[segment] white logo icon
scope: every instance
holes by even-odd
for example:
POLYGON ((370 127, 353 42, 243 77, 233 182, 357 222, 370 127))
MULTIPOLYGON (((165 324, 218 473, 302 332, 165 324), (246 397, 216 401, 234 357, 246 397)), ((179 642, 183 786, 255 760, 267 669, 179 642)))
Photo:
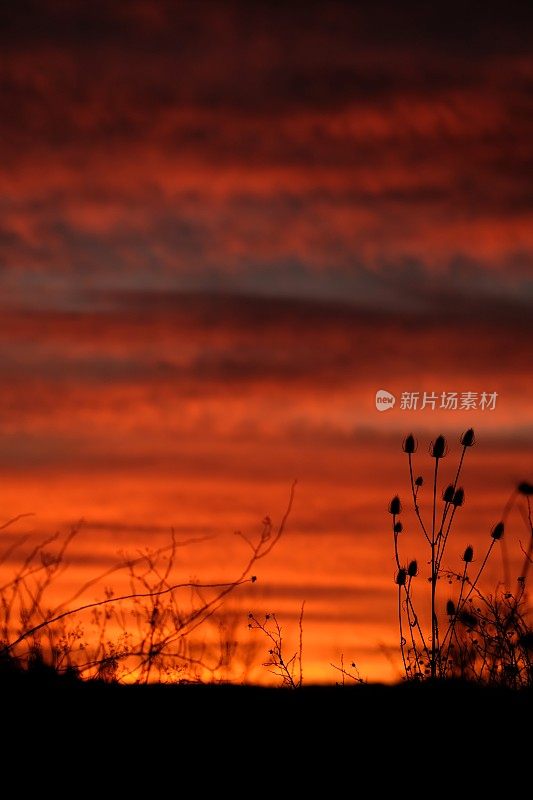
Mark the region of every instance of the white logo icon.
POLYGON ((376 392, 375 401, 376 409, 379 411, 385 411, 393 408, 395 404, 396 400, 394 395, 385 390, 381 389, 376 392))

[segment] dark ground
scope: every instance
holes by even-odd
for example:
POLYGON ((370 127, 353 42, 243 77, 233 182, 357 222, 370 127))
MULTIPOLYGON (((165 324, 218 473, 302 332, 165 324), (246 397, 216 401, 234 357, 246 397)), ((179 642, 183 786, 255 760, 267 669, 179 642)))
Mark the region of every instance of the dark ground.
POLYGON ((63 773, 76 776, 58 789, 59 798, 100 793, 103 797, 163 794, 168 797, 244 796, 284 800, 288 797, 366 797, 383 794, 412 795, 428 792, 428 781, 437 781, 429 795, 493 795, 501 780, 512 781, 513 794, 530 782, 532 692, 490 689, 458 683, 386 686, 371 683, 350 687, 310 686, 299 690, 219 685, 173 685, 127 686, 55 678, 47 673, 35 677, 22 674, 0 677, 0 702, 5 742, 1 751, 4 771, 22 754, 25 766, 19 776, 24 782, 45 776, 55 784, 63 773))
POLYGON ((268 726, 278 720, 290 718, 292 726, 302 725, 319 718, 328 726, 343 725, 352 720, 394 729, 432 725, 474 720, 477 727, 498 725, 513 726, 532 720, 533 691, 483 687, 478 685, 451 681, 419 684, 403 683, 392 686, 377 684, 362 684, 354 686, 307 686, 298 690, 217 684, 195 684, 131 686, 95 681, 82 682, 75 679, 59 678, 46 672, 38 677, 25 674, 0 678, 0 705, 4 707, 15 700, 22 705, 29 704, 44 717, 52 716, 58 708, 84 710, 90 717, 104 712, 127 718, 134 711, 136 716, 159 717, 162 721, 169 715, 178 714, 192 724, 216 719, 234 723, 241 722, 244 727, 268 726))

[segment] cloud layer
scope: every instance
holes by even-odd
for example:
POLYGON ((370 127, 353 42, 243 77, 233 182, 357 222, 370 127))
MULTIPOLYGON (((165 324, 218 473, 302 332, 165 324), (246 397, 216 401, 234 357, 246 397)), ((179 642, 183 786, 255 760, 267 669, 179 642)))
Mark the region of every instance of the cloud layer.
POLYGON ((413 14, 402 14, 393 4, 288 4, 287 8, 270 4, 218 3, 150 3, 98 3, 82 9, 56 3, 22 4, 9 10, 3 36, 6 56, 2 79, 2 262, 28 290, 37 285, 71 296, 79 286, 195 288, 341 296, 377 305, 391 278, 410 290, 409 272, 446 274, 452 290, 472 289, 532 294, 527 271, 532 245, 531 207, 527 165, 531 157, 531 119, 527 113, 532 71, 523 24, 526 11, 518 7, 499 16, 486 9, 470 18, 451 3, 442 10, 413 7, 413 14))

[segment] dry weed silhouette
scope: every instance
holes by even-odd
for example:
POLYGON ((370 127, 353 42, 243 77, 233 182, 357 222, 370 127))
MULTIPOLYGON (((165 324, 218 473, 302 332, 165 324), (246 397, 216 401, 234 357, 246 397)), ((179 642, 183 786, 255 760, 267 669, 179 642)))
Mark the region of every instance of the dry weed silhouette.
MULTIPOLYGON (((260 534, 255 540, 245 537, 252 551, 236 579, 221 583, 177 580, 177 552, 185 543, 177 540, 173 531, 168 545, 133 558, 128 558, 78 588, 74 595, 52 606, 49 599, 55 580, 68 566, 68 549, 81 527, 76 525, 66 536, 54 535, 36 545, 22 560, 15 572, 0 588, 0 668, 3 672, 49 670, 59 674, 112 681, 143 683, 230 679, 230 664, 238 654, 242 676, 251 668, 256 645, 239 643, 236 634, 239 616, 224 612, 224 603, 239 587, 256 581, 254 567, 273 550, 283 533, 294 501, 295 482, 291 488, 287 507, 279 525, 275 527, 269 517, 265 518, 260 534), (127 575, 130 591, 119 595, 108 585, 101 599, 78 605, 74 602, 95 585, 119 571, 127 575), (209 645, 198 639, 197 631, 208 625, 216 625, 218 636, 208 636, 209 645)), ((21 538, 0 556, 0 563, 5 562, 26 539, 21 538)))

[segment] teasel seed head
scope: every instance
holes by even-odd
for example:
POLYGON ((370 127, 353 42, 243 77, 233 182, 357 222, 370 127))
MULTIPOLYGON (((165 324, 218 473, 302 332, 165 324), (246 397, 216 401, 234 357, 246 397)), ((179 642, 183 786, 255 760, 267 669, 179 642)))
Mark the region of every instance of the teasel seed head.
POLYGON ((394 526, 394 533, 397 534, 401 533, 403 530, 403 526, 401 522, 399 521, 397 521, 394 526))
POLYGON ((401 504, 400 499, 397 495, 392 498, 389 507, 389 511, 392 515, 396 515, 400 514, 401 510, 401 504))
POLYGON ((398 586, 404 586, 406 582, 407 574, 407 570, 403 567, 398 570, 395 580, 395 581, 398 586))
POLYGON ((417 576, 418 572, 418 568, 417 559, 416 561, 415 559, 410 561, 408 565, 407 572, 408 576, 412 578, 417 576))
POLYGON ((464 625, 469 628, 474 628, 477 623, 477 619, 474 614, 464 609, 459 615, 459 621, 464 625))
POLYGON ((452 503, 455 507, 459 507, 464 504, 464 500, 465 494, 464 489, 460 486, 455 492, 453 496, 452 503))
POLYGON ((475 441, 475 437, 473 428, 469 428, 468 430, 463 433, 460 439, 460 443, 465 447, 470 447, 474 445, 475 441))
POLYGON ((454 488, 453 484, 449 484, 445 489, 442 495, 442 499, 447 503, 451 503, 453 501, 454 493, 454 488))
POLYGON ((415 452, 417 448, 417 442, 413 435, 414 434, 409 434, 405 439, 403 443, 403 451, 408 454, 411 454, 415 452))
POLYGON ((430 450, 431 456, 437 459, 443 458, 446 454, 447 448, 445 437, 440 434, 431 445, 430 450))
POLYGON ((500 521, 494 526, 492 530, 491 535, 494 540, 500 540, 503 536, 505 528, 504 522, 500 521))
POLYGON ((465 549, 463 556, 463 561, 466 563, 471 563, 473 559, 473 547, 472 545, 468 545, 465 549))
POLYGON ((446 614, 449 616, 454 616, 456 611, 455 604, 453 600, 449 599, 446 604, 446 614))

